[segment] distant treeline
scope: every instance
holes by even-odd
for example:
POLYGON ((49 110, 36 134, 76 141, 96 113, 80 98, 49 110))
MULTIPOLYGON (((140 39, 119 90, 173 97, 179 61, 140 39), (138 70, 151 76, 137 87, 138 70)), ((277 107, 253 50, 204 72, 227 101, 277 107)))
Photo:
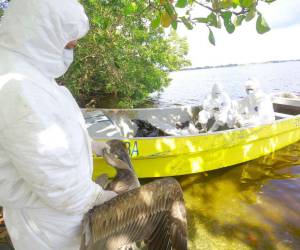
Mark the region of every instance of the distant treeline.
POLYGON ((264 64, 274 63, 278 63, 293 62, 300 61, 300 59, 296 59, 292 60, 282 60, 268 61, 259 63, 255 63, 239 64, 228 64, 224 65, 210 66, 197 67, 189 68, 184 68, 179 71, 187 71, 194 70, 205 69, 220 68, 233 67, 249 65, 264 64))

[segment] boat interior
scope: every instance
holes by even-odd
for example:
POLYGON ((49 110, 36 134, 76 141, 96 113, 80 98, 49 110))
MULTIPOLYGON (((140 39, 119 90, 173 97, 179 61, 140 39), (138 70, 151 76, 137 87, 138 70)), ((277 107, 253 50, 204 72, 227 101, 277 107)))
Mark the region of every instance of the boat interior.
MULTIPOLYGON (((87 125, 90 136, 94 139, 104 139, 108 137, 110 138, 121 139, 137 137, 136 135, 139 128, 134 120, 135 119, 146 121, 154 127, 172 136, 184 136, 194 134, 182 129, 176 129, 176 123, 183 123, 189 120, 192 124, 197 121, 199 112, 202 108, 199 106, 181 106, 183 107, 161 108, 139 109, 107 109, 83 110, 83 112, 87 125)), ((291 98, 273 97, 273 104, 276 117, 276 120, 287 119, 300 114, 300 99, 291 98)))
POLYGON ((290 98, 274 97, 273 100, 273 105, 276 117, 276 119, 281 119, 286 118, 300 114, 300 98, 294 99, 296 98, 290 98))

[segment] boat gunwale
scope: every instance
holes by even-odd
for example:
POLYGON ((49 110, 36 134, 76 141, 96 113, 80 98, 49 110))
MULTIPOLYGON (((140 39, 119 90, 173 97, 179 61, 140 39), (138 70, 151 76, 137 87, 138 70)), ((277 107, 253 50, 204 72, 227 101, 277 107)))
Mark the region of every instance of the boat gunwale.
POLYGON ((290 117, 284 118, 277 120, 276 120, 272 123, 264 124, 256 126, 240 127, 242 128, 229 129, 221 131, 217 131, 212 133, 205 133, 194 135, 196 134, 184 135, 172 135, 168 136, 150 137, 130 137, 132 138, 119 136, 113 137, 115 136, 109 137, 100 137, 95 140, 100 140, 115 139, 126 140, 137 140, 141 141, 145 140, 149 140, 170 139, 178 139, 194 137, 202 137, 213 136, 223 134, 228 134, 233 133, 237 131, 242 131, 267 127, 270 126, 279 124, 284 122, 288 120, 293 120, 299 118, 300 118, 300 114, 298 115, 293 115, 290 117))
MULTIPOLYGON (((178 176, 214 170, 231 166, 252 160, 270 153, 297 141, 300 140, 300 114, 276 120, 274 122, 257 126, 252 126, 201 134, 197 135, 184 135, 153 137, 135 137, 131 138, 119 137, 109 137, 97 138, 96 140, 120 139, 129 142, 131 150, 134 141, 144 143, 146 149, 150 144, 165 140, 172 140, 176 145, 180 146, 179 150, 171 150, 173 149, 163 150, 152 154, 153 149, 149 150, 137 156, 131 156, 133 162, 139 170, 139 178, 151 178, 167 176, 178 176), (217 160, 217 163, 209 157, 211 151, 215 155, 223 155, 222 150, 233 152, 239 152, 239 147, 250 146, 251 144, 265 147, 264 143, 274 143, 275 142, 276 146, 268 144, 266 148, 262 151, 255 150, 249 155, 242 158, 239 156, 234 160, 227 160, 221 156, 221 160, 217 160), (200 145, 202 141, 205 142, 206 147, 200 148, 194 151, 187 151, 184 142, 185 139, 190 140, 196 146, 200 145), (209 146, 210 142, 206 145, 206 136, 208 140, 214 140, 214 135, 216 141, 209 146), (284 142, 277 144, 280 137, 284 142), (161 165, 165 164, 166 168, 156 167, 161 165), (156 165, 153 169, 152 164, 160 162, 156 165), (188 166, 183 168, 182 162, 188 166), (213 165, 208 162, 213 161, 213 165), (196 168, 192 165, 196 163, 196 168), (225 145, 227 140, 229 144, 225 145), (147 168, 151 165, 150 170, 147 168), (197 138, 201 138, 198 142, 197 138), (202 159, 200 163, 198 159, 202 159)), ((98 170, 95 172, 95 176, 99 175, 101 171, 100 165, 105 163, 102 157, 93 157, 98 170)))

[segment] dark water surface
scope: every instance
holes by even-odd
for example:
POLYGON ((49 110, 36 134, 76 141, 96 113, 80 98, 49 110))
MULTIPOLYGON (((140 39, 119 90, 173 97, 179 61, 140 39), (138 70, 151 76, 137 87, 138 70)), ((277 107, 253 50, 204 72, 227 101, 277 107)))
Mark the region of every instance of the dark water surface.
POLYGON ((178 178, 183 188, 187 208, 189 232, 189 249, 221 250, 262 249, 300 249, 300 142, 269 155, 247 163, 215 171, 178 178))

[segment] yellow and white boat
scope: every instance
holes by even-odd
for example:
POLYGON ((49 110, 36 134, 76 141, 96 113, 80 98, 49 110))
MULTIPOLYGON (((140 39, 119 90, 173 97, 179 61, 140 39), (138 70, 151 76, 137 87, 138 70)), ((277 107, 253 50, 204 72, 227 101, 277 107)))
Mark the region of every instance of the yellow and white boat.
MULTIPOLYGON (((90 111, 92 112, 83 111, 87 124, 90 135, 93 139, 102 141, 114 139, 120 139, 126 142, 128 146, 129 153, 136 171, 140 178, 185 175, 217 169, 233 165, 251 160, 273 152, 290 144, 297 142, 300 138, 300 99, 277 98, 274 98, 274 107, 276 114, 276 120, 273 124, 268 124, 255 127, 248 127, 211 133, 192 135, 178 135, 163 137, 133 137, 137 129, 135 125, 131 120, 136 119, 146 120, 155 126, 165 131, 172 129, 176 122, 183 122, 187 120, 195 120, 199 107, 155 108, 151 109, 112 110, 106 109, 90 111)), ((102 158, 94 157, 94 177, 98 176, 103 173, 114 174, 114 170, 105 163, 102 158)))

